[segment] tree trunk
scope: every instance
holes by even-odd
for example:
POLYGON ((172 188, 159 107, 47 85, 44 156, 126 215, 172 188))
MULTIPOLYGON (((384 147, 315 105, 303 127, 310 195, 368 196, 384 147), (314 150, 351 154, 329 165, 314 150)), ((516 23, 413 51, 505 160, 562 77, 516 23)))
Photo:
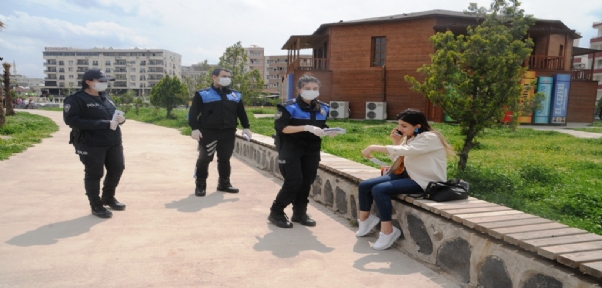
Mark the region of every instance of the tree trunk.
POLYGON ((5 110, 4 112, 3 101, 4 97, 2 97, 2 94, 0 90, 0 128, 3 127, 6 121, 5 110))
POLYGON ((169 119, 171 118, 171 113, 172 109, 171 107, 167 107, 166 109, 167 113, 166 118, 169 119))
POLYGON ((476 135, 476 132, 471 129, 470 128, 467 132, 467 136, 465 139, 461 152, 459 153, 459 157, 458 168, 460 171, 464 171, 466 167, 470 150, 474 147, 474 142, 473 142, 476 135))
POLYGON ((12 104, 12 96, 10 92, 10 69, 11 65, 8 63, 3 63, 4 71, 4 93, 6 101, 6 116, 12 116, 16 115, 12 104))

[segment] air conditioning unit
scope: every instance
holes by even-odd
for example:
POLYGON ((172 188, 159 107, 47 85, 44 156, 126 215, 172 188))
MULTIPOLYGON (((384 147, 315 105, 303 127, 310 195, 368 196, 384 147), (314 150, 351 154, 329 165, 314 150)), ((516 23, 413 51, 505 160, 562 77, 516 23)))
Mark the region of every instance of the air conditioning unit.
POLYGON ((330 118, 337 119, 344 119, 349 118, 349 102, 345 101, 331 101, 330 104, 330 118))
POLYGON ((387 118, 386 107, 386 102, 366 102, 366 119, 371 120, 384 120, 387 118))

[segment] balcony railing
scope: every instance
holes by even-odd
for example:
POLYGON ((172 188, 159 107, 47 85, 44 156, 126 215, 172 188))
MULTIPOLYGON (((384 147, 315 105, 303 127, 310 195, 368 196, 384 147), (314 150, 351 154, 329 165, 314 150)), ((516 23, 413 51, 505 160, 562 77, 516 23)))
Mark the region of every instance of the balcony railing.
POLYGON ((527 60, 526 64, 529 69, 550 70, 564 70, 565 65, 564 64, 564 57, 557 56, 535 55, 531 55, 527 60))
POLYGON ((574 81, 592 81, 593 79, 593 74, 591 69, 572 69, 571 74, 571 79, 574 81))
POLYGON ((298 70, 329 70, 328 59, 324 58, 298 58, 291 63, 288 68, 289 71, 298 70))

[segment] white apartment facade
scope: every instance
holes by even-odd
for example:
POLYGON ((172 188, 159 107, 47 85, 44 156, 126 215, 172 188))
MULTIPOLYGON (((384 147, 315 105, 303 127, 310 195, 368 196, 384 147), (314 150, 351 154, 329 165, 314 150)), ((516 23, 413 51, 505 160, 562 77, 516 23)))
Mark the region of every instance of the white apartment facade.
POLYGON ((120 94, 130 90, 134 91, 137 96, 148 96, 151 88, 155 85, 166 75, 181 77, 181 54, 162 49, 146 49, 142 48, 124 49, 103 48, 81 49, 66 47, 45 47, 43 55, 45 70, 45 89, 52 95, 60 95, 68 91, 81 87, 81 80, 85 71, 89 69, 100 69, 106 74, 115 78, 115 82, 110 82, 111 93, 120 94))

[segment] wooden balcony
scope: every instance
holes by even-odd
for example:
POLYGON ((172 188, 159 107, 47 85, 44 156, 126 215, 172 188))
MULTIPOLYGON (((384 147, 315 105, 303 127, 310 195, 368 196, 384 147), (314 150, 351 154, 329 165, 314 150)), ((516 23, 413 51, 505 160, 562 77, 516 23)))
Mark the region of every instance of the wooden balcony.
POLYGON ((564 70, 565 64, 564 57, 555 56, 537 55, 531 55, 526 61, 525 65, 531 70, 564 70))
POLYGON ((290 65, 289 63, 288 69, 289 73, 296 70, 312 71, 321 70, 329 70, 328 59, 324 58, 296 58, 290 65))
POLYGON ((571 80, 576 81, 593 81, 593 71, 590 69, 572 69, 571 72, 571 80))

